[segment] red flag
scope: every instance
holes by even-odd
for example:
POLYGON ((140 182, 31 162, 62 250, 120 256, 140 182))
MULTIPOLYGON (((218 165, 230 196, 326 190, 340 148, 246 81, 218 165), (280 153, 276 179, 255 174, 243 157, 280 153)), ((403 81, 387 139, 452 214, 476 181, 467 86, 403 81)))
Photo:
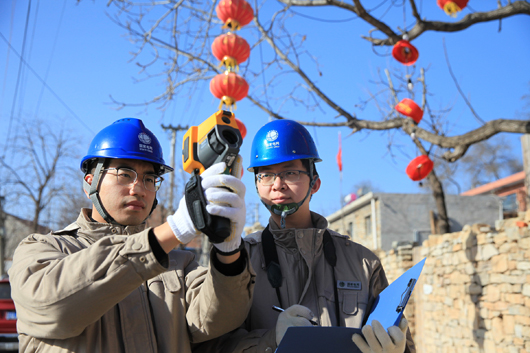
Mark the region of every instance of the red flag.
POLYGON ((341 136, 341 132, 339 131, 338 133, 339 149, 336 157, 338 166, 340 172, 342 172, 342 153, 341 136))

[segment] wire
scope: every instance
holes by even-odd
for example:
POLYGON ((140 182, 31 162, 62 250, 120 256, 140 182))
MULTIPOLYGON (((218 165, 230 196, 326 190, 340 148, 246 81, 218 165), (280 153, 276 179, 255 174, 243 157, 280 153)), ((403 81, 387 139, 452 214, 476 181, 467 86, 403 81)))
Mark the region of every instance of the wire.
MULTIPOLYGON (((272 111, 269 100, 268 96, 266 80, 265 75, 265 70, 263 58, 262 44, 263 42, 257 45, 259 45, 260 56, 262 75, 263 87, 265 96, 265 100, 267 107, 268 111, 272 111)), ((258 9, 258 5, 257 0, 255 0, 255 8, 258 9)), ((271 116, 269 116, 269 121, 272 121, 271 116)), ((256 20, 259 21, 257 17, 258 15, 256 14, 256 20)))
MULTIPOLYGON (((50 70, 54 54, 56 47, 58 37, 60 30, 61 25, 63 20, 63 16, 65 11, 67 0, 64 0, 63 6, 61 12, 57 29, 52 47, 52 49, 50 57, 47 68, 45 73, 44 80, 46 82, 48 77, 49 71, 50 70)), ((44 85, 42 85, 40 93, 37 102, 34 117, 36 118, 39 110, 44 90, 44 85)))
MULTIPOLYGON (((5 90, 7 82, 9 64, 10 52, 9 48, 8 47, 6 58, 4 77, 3 83, 2 92, 0 103, 0 110, 2 110, 5 93, 5 90)), ((13 33, 14 16, 16 5, 15 7, 16 2, 13 1, 12 6, 11 12, 10 31, 9 43, 11 43, 11 41, 13 33)))
MULTIPOLYGON (((13 100, 12 105, 10 117, 6 139, 6 141, 9 141, 10 134, 13 120, 14 116, 14 110, 17 99, 18 89, 19 87, 22 68, 23 57, 25 48, 27 33, 28 26, 30 14, 31 4, 31 0, 30 0, 28 4, 24 34, 23 38, 22 51, 22 55, 18 55, 20 59, 19 67, 13 100)), ((2 37, 8 44, 15 53, 14 47, 13 49, 6 38, 2 34, 2 37)), ((4 158, 8 143, 5 145, 3 156, 4 158)))
POLYGON ((332 20, 322 19, 306 15, 302 14, 291 9, 290 11, 295 14, 309 19, 321 22, 333 23, 337 23, 348 22, 359 18, 358 16, 352 17, 352 18, 336 20, 332 20))
POLYGON ((21 60, 22 63, 36 76, 38 80, 42 82, 43 84, 61 104, 73 115, 75 119, 79 121, 87 130, 94 134, 96 133, 87 125, 83 121, 54 91, 36 72, 20 55, 11 45, 7 40, 4 35, 0 32, 0 37, 11 49, 21 60))

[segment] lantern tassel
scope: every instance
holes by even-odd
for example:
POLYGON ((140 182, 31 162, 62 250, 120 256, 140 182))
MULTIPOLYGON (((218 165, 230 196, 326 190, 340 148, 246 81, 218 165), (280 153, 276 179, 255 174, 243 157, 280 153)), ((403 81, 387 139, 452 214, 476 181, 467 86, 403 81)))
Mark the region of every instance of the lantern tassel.
POLYGON ((219 105, 219 110, 223 110, 222 109, 225 104, 229 109, 231 111, 233 111, 232 108, 235 110, 237 109, 236 101, 231 97, 229 96, 223 96, 219 105))
POLYGON ((239 71, 239 67, 237 62, 235 58, 229 56, 225 56, 222 60, 221 65, 225 65, 227 69, 227 71, 232 72, 239 71))
POLYGON ((455 3, 451 1, 449 2, 447 2, 444 6, 444 10, 446 14, 454 18, 457 17, 458 11, 459 13, 462 9, 455 3))
POLYGON ((240 24, 237 20, 229 18, 222 27, 222 29, 230 28, 232 30, 236 31, 240 29, 241 28, 240 24))

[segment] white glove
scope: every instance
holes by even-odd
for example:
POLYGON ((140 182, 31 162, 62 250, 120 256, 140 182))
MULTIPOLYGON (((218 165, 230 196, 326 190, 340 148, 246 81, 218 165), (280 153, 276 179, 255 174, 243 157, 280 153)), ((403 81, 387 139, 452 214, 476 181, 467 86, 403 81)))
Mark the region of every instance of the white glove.
POLYGON ((361 329, 365 339, 359 334, 355 334, 352 336, 352 340, 363 353, 402 353, 405 351, 406 339, 406 334, 408 326, 408 322, 405 317, 402 317, 399 326, 392 326, 388 328, 388 333, 377 320, 372 321, 372 326, 366 325, 361 329))
MULTIPOLYGON (((245 222, 246 212, 244 198, 246 189, 244 185, 238 178, 231 175, 223 174, 227 165, 224 162, 213 165, 202 173, 202 184, 207 202, 206 209, 212 215, 218 215, 230 219, 232 231, 229 237, 222 244, 215 244, 222 252, 228 252, 237 249, 241 243, 241 235, 245 222)), ((179 206, 175 214, 167 217, 167 222, 178 240, 185 245, 198 235, 201 234, 195 227, 189 215, 185 197, 179 201, 179 206)), ((239 154, 232 169, 234 174, 240 177, 241 175, 242 158, 239 154)))
POLYGON ((313 318, 313 314, 310 309, 304 306, 298 305, 294 305, 284 310, 279 316, 276 325, 276 341, 277 345, 279 345, 288 328, 294 326, 312 326, 309 320, 313 318))
POLYGON ((179 241, 183 244, 187 244, 194 238, 201 233, 196 229, 189 215, 188 210, 186 203, 185 196, 180 199, 178 208, 174 215, 170 215, 167 217, 167 221, 174 234, 179 241))
POLYGON ((202 186, 205 191, 205 195, 207 202, 206 208, 209 214, 230 219, 231 229, 230 236, 226 238, 224 242, 213 245, 222 252, 228 253, 239 248, 241 241, 241 237, 246 220, 246 209, 244 200, 246 189, 245 185, 240 180, 242 168, 242 158, 239 154, 232 168, 232 175, 222 174, 226 168, 225 162, 216 164, 207 169, 202 175, 202 186))

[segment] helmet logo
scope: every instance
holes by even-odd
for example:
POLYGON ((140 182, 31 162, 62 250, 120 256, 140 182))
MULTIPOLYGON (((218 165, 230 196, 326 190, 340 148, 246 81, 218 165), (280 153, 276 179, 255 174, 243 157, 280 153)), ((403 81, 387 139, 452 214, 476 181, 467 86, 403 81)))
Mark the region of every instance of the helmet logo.
POLYGON ((147 134, 143 132, 141 132, 138 136, 139 139, 141 143, 140 142, 139 147, 140 151, 146 152, 153 153, 153 147, 149 145, 151 142, 152 141, 150 136, 147 134))
POLYGON ((141 132, 138 136, 139 140, 143 143, 145 144, 149 144, 151 143, 151 139, 147 133, 141 132))
POLYGON ((280 146, 280 142, 278 141, 275 142, 279 136, 278 132, 275 130, 271 130, 267 132, 266 139, 266 140, 270 142, 265 142, 265 145, 267 149, 275 148, 279 148, 280 146))
POLYGON ((271 130, 267 133, 266 138, 266 140, 270 142, 271 142, 275 141, 278 137, 278 132, 275 130, 271 130))

